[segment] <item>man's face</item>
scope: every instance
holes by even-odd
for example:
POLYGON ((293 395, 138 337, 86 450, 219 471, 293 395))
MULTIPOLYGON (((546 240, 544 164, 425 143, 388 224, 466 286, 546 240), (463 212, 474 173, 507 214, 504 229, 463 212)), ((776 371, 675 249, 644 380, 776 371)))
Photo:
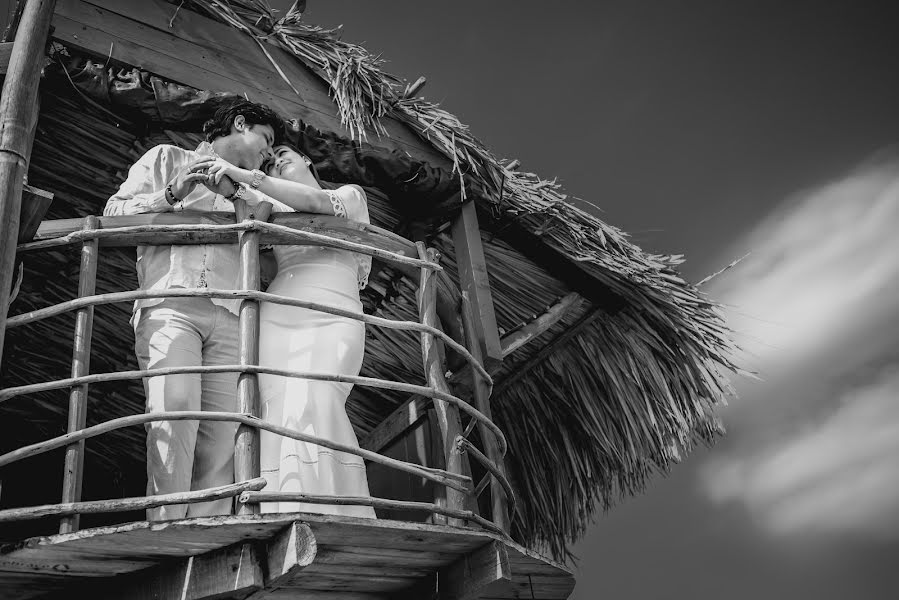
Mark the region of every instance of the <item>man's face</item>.
POLYGON ((236 144, 239 155, 239 167, 247 169, 258 169, 272 154, 272 147, 274 140, 274 129, 269 125, 252 125, 246 124, 238 133, 236 144))

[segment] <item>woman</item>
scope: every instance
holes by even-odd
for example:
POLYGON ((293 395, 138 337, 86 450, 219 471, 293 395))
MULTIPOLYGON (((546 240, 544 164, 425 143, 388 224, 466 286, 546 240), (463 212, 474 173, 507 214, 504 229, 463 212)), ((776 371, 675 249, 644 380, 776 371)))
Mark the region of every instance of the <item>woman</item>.
MULTIPOLYGON (((274 368, 356 376, 361 368, 364 349, 364 323, 312 310, 263 302, 260 309, 260 365, 274 368)), ((218 184, 225 176, 244 188, 235 195, 249 194, 252 188, 276 200, 274 211, 292 211, 333 215, 367 223, 369 219, 365 194, 358 186, 347 185, 335 190, 323 190, 310 159, 285 145, 275 147, 273 159, 266 166, 267 173, 243 170, 220 160, 207 171, 218 184)), ((364 461, 356 456, 262 431, 261 436, 261 473, 268 481, 267 490, 326 495, 369 496, 364 461)), ((279 269, 267 292, 363 313, 358 291, 366 286, 371 264, 370 257, 341 250, 321 247, 276 245, 273 250, 279 269)), ((339 443, 358 447, 358 442, 344 407, 352 384, 260 375, 261 417, 268 422, 339 443)), ((376 518, 372 507, 278 502, 262 503, 261 512, 312 512, 376 518)))

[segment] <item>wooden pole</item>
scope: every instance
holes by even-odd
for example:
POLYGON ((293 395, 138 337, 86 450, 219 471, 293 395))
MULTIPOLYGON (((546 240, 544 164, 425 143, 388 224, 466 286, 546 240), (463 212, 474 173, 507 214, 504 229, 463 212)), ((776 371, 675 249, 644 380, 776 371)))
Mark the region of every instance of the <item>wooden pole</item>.
MULTIPOLYGON (((433 402, 442 438, 446 470, 452 473, 461 475, 463 471, 463 458, 457 440, 462 430, 461 421, 458 408, 435 398, 433 402)), ((444 377, 445 366, 440 359, 440 355, 435 336, 422 332, 421 337, 424 368, 430 387, 443 392, 450 392, 444 377)), ((419 290, 419 313, 421 322, 426 325, 437 326, 436 303, 436 282, 431 271, 422 268, 419 290)), ((447 488, 446 493, 447 509, 456 511, 465 509, 465 495, 456 490, 447 488)), ((416 242, 421 259, 436 262, 437 257, 435 249, 426 249, 422 242, 416 242)), ((448 524, 454 526, 462 526, 463 522, 457 518, 449 518, 448 524)))
POLYGON ((490 287, 482 240, 480 232, 475 204, 471 201, 464 204, 452 224, 453 242, 461 289, 469 294, 472 310, 477 341, 481 349, 484 364, 488 370, 493 370, 501 364, 503 356, 490 287))
POLYGON ((33 111, 37 97, 39 78, 55 0, 28 0, 22 14, 0 100, 0 357, 2 357, 8 304, 15 267, 15 249, 18 236, 23 185, 30 153, 32 131, 31 127, 33 111))
MULTIPOLYGON (((491 493, 491 515, 493 522, 503 531, 509 534, 510 526, 506 493, 497 477, 491 477, 490 487, 491 493)), ((480 346, 473 323, 474 319, 469 295, 467 291, 463 291, 461 308, 463 325, 467 343, 471 352, 478 361, 482 359, 480 346)), ((490 403, 491 386, 480 376, 472 370, 473 388, 473 398, 475 407, 489 419, 492 419, 490 403)), ((499 449, 493 433, 480 423, 479 429, 487 458, 495 465, 500 474, 504 476, 503 457, 499 449)))
MULTIPOLYGON (((260 450, 258 429, 241 424, 236 435, 234 465, 235 481, 249 480, 260 476, 260 450)), ((252 299, 244 299, 241 303, 239 311, 239 362, 243 365, 258 365, 259 355, 259 302, 252 299)), ((239 241, 240 265, 240 288, 248 290, 258 291, 260 287, 259 242, 259 231, 251 229, 240 233, 239 241)), ((238 412, 259 417, 260 407, 258 377, 257 373, 241 372, 238 377, 238 412)), ((235 210, 238 222, 250 222, 257 219, 244 200, 236 200, 235 210)), ((259 506, 255 504, 238 504, 235 514, 242 515, 259 514, 259 506)))
MULTIPOLYGON (((78 310, 76 317, 71 375, 76 378, 89 374, 94 307, 87 306, 78 310)), ((81 498, 85 441, 81 440, 66 447, 62 496, 62 503, 77 503, 81 498)), ((78 295, 89 296, 95 293, 99 253, 99 241, 95 239, 84 242, 82 249, 78 295)), ((79 431, 85 427, 87 415, 88 385, 83 384, 71 387, 67 429, 69 433, 79 431)), ((79 530, 79 514, 72 514, 61 519, 59 533, 69 533, 79 530)), ((84 223, 84 229, 95 229, 99 222, 96 216, 87 216, 84 223)))

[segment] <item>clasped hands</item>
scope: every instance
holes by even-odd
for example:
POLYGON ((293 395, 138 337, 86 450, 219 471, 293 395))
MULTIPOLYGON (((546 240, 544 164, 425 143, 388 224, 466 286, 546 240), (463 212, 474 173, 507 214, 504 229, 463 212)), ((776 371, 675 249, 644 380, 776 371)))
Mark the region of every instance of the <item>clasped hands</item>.
POLYGON ((214 193, 222 195, 226 198, 234 194, 237 189, 237 185, 230 175, 236 173, 237 167, 220 158, 212 157, 202 157, 190 163, 180 171, 171 184, 172 194, 179 200, 187 196, 197 184, 202 184, 214 193))

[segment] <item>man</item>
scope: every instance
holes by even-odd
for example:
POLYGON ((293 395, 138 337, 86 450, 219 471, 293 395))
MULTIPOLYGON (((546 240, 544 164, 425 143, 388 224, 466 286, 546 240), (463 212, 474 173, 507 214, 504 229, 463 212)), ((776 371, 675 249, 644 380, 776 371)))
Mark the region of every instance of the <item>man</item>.
MULTIPOLYGON (((232 211, 237 189, 228 179, 216 185, 204 172, 218 157, 246 169, 259 169, 283 133, 283 122, 269 107, 237 98, 224 102, 204 128, 208 139, 191 152, 168 144, 152 148, 132 166, 126 180, 106 204, 104 215, 125 215, 186 210, 197 211, 232 211)), ((135 351, 141 369, 238 363, 237 333, 239 301, 202 298, 139 299, 134 306, 135 351)), ((154 495, 203 489, 233 483, 233 451, 237 424, 228 422, 206 421, 157 421, 147 425, 147 495, 154 495)), ((137 270, 140 289, 189 288, 237 289, 240 257, 235 244, 137 247, 137 270)), ((237 373, 167 375, 148 378, 144 381, 148 413, 189 410, 237 411, 237 373)), ((231 513, 231 498, 210 502, 164 506, 148 510, 149 521, 231 513)))

